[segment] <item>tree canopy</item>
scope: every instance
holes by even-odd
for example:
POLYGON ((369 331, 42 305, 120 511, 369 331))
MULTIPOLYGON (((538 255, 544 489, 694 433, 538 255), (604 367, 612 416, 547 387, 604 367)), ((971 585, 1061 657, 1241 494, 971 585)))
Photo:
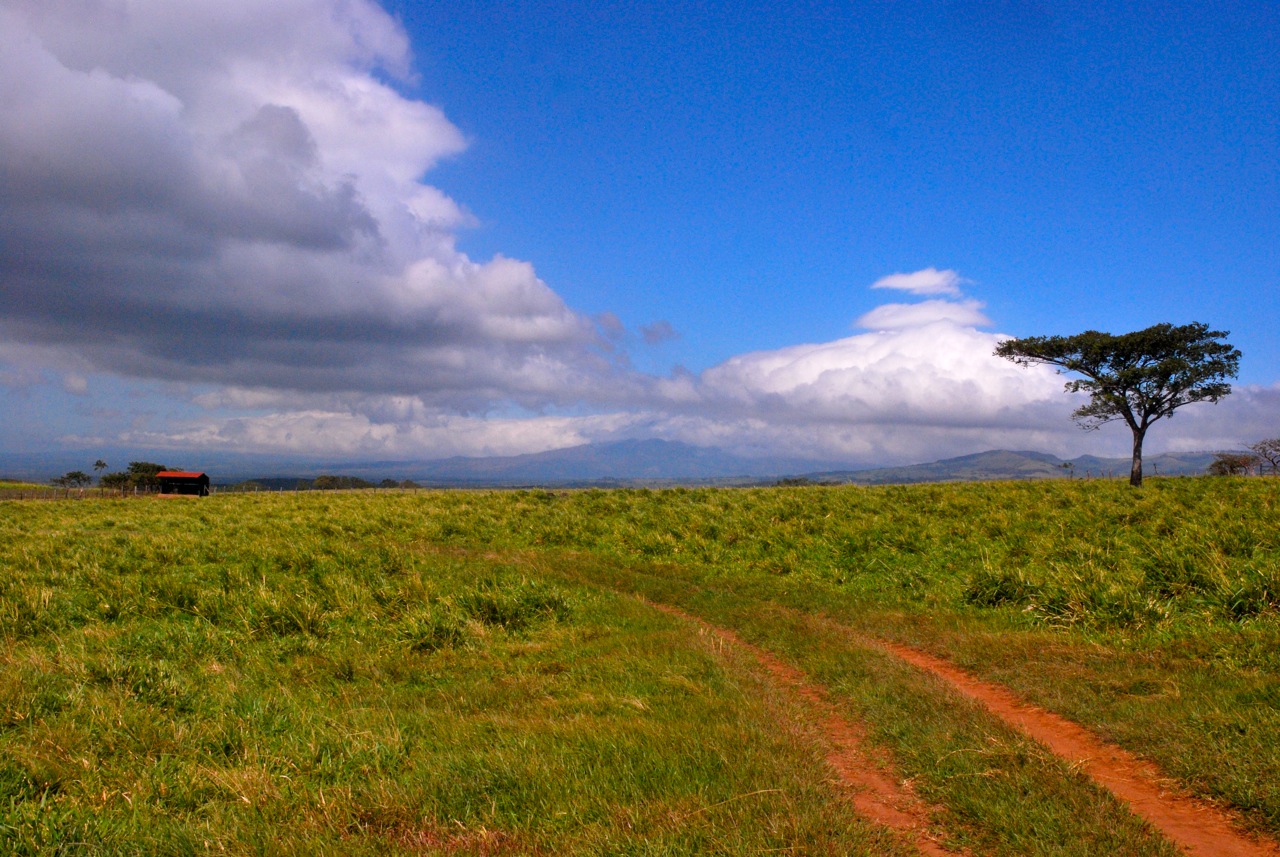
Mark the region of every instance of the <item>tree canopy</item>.
POLYGON ((169 469, 165 465, 142 461, 136 461, 128 463, 127 474, 131 484, 149 490, 157 488, 159 484, 156 474, 169 469))
POLYGON ((69 488, 73 489, 78 488, 82 488, 92 483, 92 477, 85 473, 77 470, 68 472, 63 476, 55 478, 51 480, 52 484, 58 487, 69 488))
MULTIPOLYGON (((124 492, 131 488, 140 489, 146 491, 156 490, 159 486, 158 473, 169 469, 165 465, 142 461, 129 462, 127 471, 102 474, 99 481, 100 486, 104 488, 118 489, 124 492)), ((94 466, 97 470, 100 463, 104 468, 107 464, 100 459, 94 466)))
POLYGON ((1225 476, 1247 475, 1260 465, 1260 459, 1251 453, 1237 452, 1220 452, 1215 454, 1214 460, 1209 466, 1207 472, 1212 475, 1225 476))
POLYGON ((124 493, 130 486, 130 480, 127 473, 119 472, 103 474, 99 481, 100 486, 107 489, 118 490, 124 493))
POLYGON ((1215 403, 1232 391, 1227 379, 1236 377, 1241 352, 1225 341, 1228 332, 1212 330, 1205 324, 1195 322, 1180 326, 1163 323, 1138 331, 1117 335, 1091 330, 1072 336, 1047 336, 1005 340, 994 353, 1021 365, 1053 365, 1057 370, 1084 376, 1067 382, 1066 391, 1088 393, 1091 399, 1072 414, 1085 429, 1095 429, 1111 421, 1123 420, 1133 433, 1133 459, 1130 482, 1136 487, 1142 483, 1142 443, 1151 424, 1189 403, 1204 401, 1215 403))
POLYGON ((1257 442, 1248 448, 1269 468, 1272 475, 1280 475, 1280 438, 1272 438, 1257 442))
POLYGON ((372 488, 375 484, 359 477, 336 475, 322 475, 315 478, 312 482, 311 487, 317 490, 346 490, 372 488))

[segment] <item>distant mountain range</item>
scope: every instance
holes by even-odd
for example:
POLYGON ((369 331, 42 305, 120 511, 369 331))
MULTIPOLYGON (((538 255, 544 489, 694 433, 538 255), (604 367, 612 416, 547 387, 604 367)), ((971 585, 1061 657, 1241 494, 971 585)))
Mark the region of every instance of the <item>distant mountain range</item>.
MULTIPOLYGON (((860 469, 803 459, 762 459, 741 457, 721 450, 662 440, 640 440, 586 445, 526 455, 479 458, 457 457, 427 462, 357 462, 319 467, 312 465, 299 475, 255 480, 272 487, 291 487, 298 477, 322 473, 355 476, 374 482, 384 479, 410 480, 427 487, 609 487, 679 485, 761 485, 783 481, 865 485, 952 481, 1061 478, 1128 477, 1130 459, 1083 456, 1068 461, 1040 452, 996 450, 921 464, 888 468, 860 469)), ((1146 459, 1147 475, 1203 475, 1213 458, 1213 453, 1159 454, 1146 459)))
MULTIPOLYGON (((1128 477, 1129 459, 1082 456, 1068 461, 1040 452, 995 450, 928 463, 886 468, 852 468, 841 463, 788 458, 747 458, 716 449, 663 440, 630 440, 586 445, 526 455, 476 458, 458 457, 424 461, 334 461, 190 453, 123 451, 108 459, 116 471, 128 460, 161 461, 169 465, 206 470, 218 485, 253 480, 269 487, 291 487, 320 475, 354 476, 376 483, 385 479, 410 480, 424 486, 453 487, 550 487, 771 484, 785 479, 820 483, 893 484, 926 482, 1081 477, 1128 477)), ((94 454, 64 453, 35 457, 0 455, 0 474, 42 481, 72 469, 88 470, 94 454)), ((1211 452, 1154 455, 1145 459, 1147 475, 1203 475, 1214 456, 1211 452)))
POLYGON ((485 458, 455 457, 431 461, 351 463, 340 472, 376 481, 384 478, 409 479, 424 485, 454 485, 505 486, 643 484, 745 484, 819 470, 839 469, 840 463, 791 458, 745 458, 714 448, 695 446, 679 442, 652 439, 590 444, 538 453, 485 458))
MULTIPOLYGON (((1131 465, 1129 458, 1102 458, 1088 455, 1066 460, 1042 452, 994 450, 923 464, 887 468, 835 471, 805 474, 806 478, 816 481, 863 484, 898 484, 928 482, 1038 479, 1071 477, 1080 478, 1128 477, 1131 465)), ((1203 475, 1214 458, 1214 454, 1209 452, 1175 454, 1165 453, 1144 458, 1144 474, 1170 476, 1203 475)))

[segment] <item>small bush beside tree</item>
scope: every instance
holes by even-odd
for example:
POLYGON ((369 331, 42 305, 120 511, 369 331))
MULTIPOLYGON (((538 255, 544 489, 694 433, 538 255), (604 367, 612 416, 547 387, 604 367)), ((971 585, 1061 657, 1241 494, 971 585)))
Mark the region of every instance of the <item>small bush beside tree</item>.
POLYGON ((1260 460, 1257 456, 1250 453, 1238 452, 1222 452, 1215 454, 1214 460, 1209 466, 1208 471, 1211 475, 1220 476, 1230 476, 1247 475, 1254 471, 1260 464, 1260 460))

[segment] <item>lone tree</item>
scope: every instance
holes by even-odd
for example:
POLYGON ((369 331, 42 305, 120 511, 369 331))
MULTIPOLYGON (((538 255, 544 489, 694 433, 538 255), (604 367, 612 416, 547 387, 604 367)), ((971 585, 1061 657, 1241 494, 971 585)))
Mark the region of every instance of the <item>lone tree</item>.
POLYGON ((1032 337, 1008 340, 997 346, 995 354, 1023 366, 1043 364, 1084 377, 1066 383, 1067 392, 1088 391, 1091 400, 1073 413, 1073 418, 1085 429, 1091 430, 1121 418, 1134 434, 1130 484, 1138 488, 1142 483, 1142 445, 1149 426, 1158 419, 1172 416, 1177 408, 1193 402, 1206 401, 1214 403, 1232 391, 1226 379, 1236 377, 1241 353, 1225 341, 1227 331, 1212 331, 1202 322, 1176 326, 1165 323, 1118 336, 1092 330, 1072 336, 1032 337))

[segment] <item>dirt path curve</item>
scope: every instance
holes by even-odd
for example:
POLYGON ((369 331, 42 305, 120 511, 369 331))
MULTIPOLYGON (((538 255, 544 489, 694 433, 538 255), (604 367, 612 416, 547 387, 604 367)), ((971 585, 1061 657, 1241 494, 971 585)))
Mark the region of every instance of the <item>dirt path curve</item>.
POLYGON ((732 631, 713 625, 695 616, 665 604, 645 602, 656 609, 695 624, 703 631, 751 654, 778 682, 803 698, 821 721, 823 730, 832 747, 827 760, 849 792, 852 804, 860 815, 897 832, 909 841, 923 854, 933 857, 951 857, 957 853, 943 848, 929 832, 929 818, 933 809, 884 771, 885 759, 865 746, 865 731, 862 726, 842 716, 822 687, 809 681, 803 672, 742 639, 732 631))
POLYGON ((1042 744, 1119 797, 1134 812, 1194 857, 1280 857, 1280 846, 1248 836, 1233 828, 1231 817, 1209 803, 1169 791, 1162 783, 1167 782, 1157 767, 1116 746, 1107 743, 1074 722, 1027 703, 1001 685, 980 680, 945 660, 906 646, 882 640, 868 639, 870 643, 941 679, 965 696, 978 701, 1007 723, 1042 744))

